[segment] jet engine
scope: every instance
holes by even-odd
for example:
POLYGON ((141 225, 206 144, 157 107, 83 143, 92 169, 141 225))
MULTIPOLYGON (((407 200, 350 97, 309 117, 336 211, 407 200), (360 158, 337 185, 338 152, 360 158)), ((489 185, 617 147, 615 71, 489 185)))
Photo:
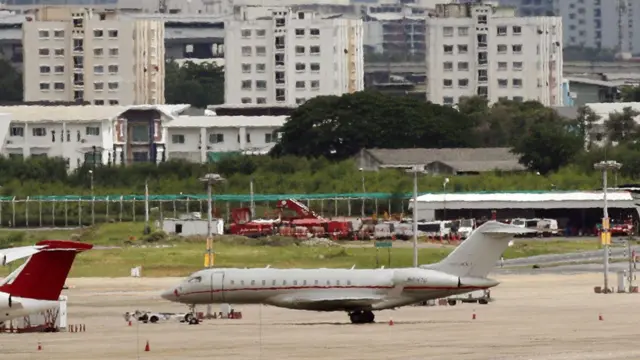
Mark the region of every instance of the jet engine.
POLYGON ((433 270, 412 268, 410 269, 399 269, 395 271, 393 281, 395 285, 401 285, 405 287, 420 286, 426 286, 439 287, 453 288, 461 286, 459 277, 445 273, 433 270))
POLYGON ((12 297, 11 295, 6 293, 0 292, 0 309, 7 308, 11 308, 13 305, 12 297))

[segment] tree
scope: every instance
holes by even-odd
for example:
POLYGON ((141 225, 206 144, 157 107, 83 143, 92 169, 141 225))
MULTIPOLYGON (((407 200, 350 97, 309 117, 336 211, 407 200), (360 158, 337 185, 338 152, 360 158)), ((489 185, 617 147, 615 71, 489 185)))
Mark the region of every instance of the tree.
POLYGON ((440 147, 468 147, 471 143, 469 134, 472 130, 473 124, 469 117, 448 106, 437 105, 413 98, 388 96, 372 90, 339 96, 322 96, 313 98, 293 111, 289 119, 281 129, 282 135, 280 143, 273 151, 272 155, 287 155, 317 157, 322 156, 332 159, 344 159, 353 155, 363 148, 400 148, 423 147, 435 148, 440 147))
POLYGON ((626 142, 637 139, 638 133, 638 128, 635 119, 640 113, 630 107, 626 107, 620 112, 614 112, 609 114, 609 118, 605 121, 605 126, 607 133, 609 143, 618 142, 626 142))
POLYGON ((0 58, 0 102, 21 102, 23 99, 23 81, 22 74, 16 70, 8 60, 0 58))
POLYGON ((222 67, 209 63, 196 64, 190 61, 180 66, 174 61, 168 61, 166 65, 165 80, 165 99, 168 104, 189 104, 195 107, 205 108, 209 105, 221 104, 224 103, 224 71, 222 67))
POLYGON ((592 148, 593 139, 594 133, 593 135, 594 125, 602 118, 595 113, 592 109, 585 105, 578 108, 578 115, 576 119, 576 124, 580 134, 586 142, 585 148, 588 150, 592 148))
POLYGON ((640 87, 638 86, 633 86, 625 85, 620 88, 621 96, 621 101, 624 102, 640 102, 640 87))

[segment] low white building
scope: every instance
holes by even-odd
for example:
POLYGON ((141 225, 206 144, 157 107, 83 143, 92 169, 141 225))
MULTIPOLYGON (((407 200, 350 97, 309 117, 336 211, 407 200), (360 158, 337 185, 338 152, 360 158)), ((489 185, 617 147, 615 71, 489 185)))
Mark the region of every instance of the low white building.
MULTIPOLYGON (((165 124, 181 111, 185 110, 190 105, 147 105, 125 106, 104 106, 89 105, 85 106, 8 106, 0 107, 0 138, 3 156, 25 158, 33 156, 60 157, 65 158, 71 171, 80 166, 86 161, 106 163, 119 163, 117 152, 128 151, 135 160, 136 148, 139 147, 148 152, 152 148, 159 153, 163 152, 166 135, 165 124), (153 133, 160 135, 151 139, 136 139, 136 133, 151 134, 150 126, 154 126, 153 133), (127 124, 131 135, 123 136, 123 124, 127 124)), ((159 159, 163 156, 147 156, 140 159, 159 159)))
POLYGON ((168 132, 167 155, 169 159, 182 159, 202 163, 215 160, 227 153, 266 154, 274 146, 278 139, 278 129, 282 127, 286 121, 287 116, 180 116, 166 125, 168 132))

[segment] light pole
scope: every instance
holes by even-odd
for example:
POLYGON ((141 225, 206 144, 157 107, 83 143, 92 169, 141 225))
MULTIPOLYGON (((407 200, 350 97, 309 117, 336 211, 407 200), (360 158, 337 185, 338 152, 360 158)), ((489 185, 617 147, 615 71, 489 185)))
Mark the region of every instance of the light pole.
MULTIPOLYGON (((213 247, 213 241, 212 237, 213 233, 212 214, 212 187, 214 183, 224 181, 226 180, 218 174, 210 173, 199 179, 202 182, 206 185, 207 189, 208 216, 207 233, 207 245, 206 243, 207 251, 207 268, 212 268, 214 263, 213 254, 214 256, 213 247)), ((212 308, 211 304, 207 304, 207 312, 206 316, 209 318, 213 316, 212 312, 212 308)))
POLYGON ((90 181, 91 201, 91 207, 92 225, 95 225, 95 207, 94 188, 94 177, 93 170, 89 170, 88 172, 90 176, 90 181))
POLYGON ((146 179, 145 182, 145 225, 143 233, 147 235, 151 233, 150 223, 149 208, 149 196, 148 179, 146 179))
POLYGON ((413 267, 416 268, 418 267, 418 203, 417 205, 418 188, 417 173, 423 171, 423 167, 417 165, 412 167, 412 171, 414 176, 413 181, 413 267))
POLYGON ((361 209, 361 218, 364 219, 365 215, 365 193, 366 195, 365 183, 364 170, 363 168, 359 168, 359 170, 361 174, 362 189, 363 193, 361 209))
POLYGON ((445 221, 447 220, 446 215, 446 187, 449 182, 449 178, 445 178, 443 184, 443 221, 445 221))
POLYGON ((608 277, 609 267, 609 247, 611 239, 610 232, 610 223, 608 213, 607 186, 607 176, 608 170, 618 171, 623 165, 615 161, 611 160, 609 161, 604 161, 594 164, 594 169, 602 171, 603 183, 603 198, 604 202, 602 226, 601 231, 601 242, 604 246, 604 292, 609 293, 608 277))
POLYGON ((255 211, 254 192, 254 182, 253 175, 250 179, 250 205, 251 215, 251 219, 255 219, 255 211))

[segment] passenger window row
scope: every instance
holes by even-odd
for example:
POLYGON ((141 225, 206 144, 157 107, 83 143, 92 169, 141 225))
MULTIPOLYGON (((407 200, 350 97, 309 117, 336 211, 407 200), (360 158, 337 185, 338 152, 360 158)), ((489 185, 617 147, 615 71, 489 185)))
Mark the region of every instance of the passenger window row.
MULTIPOLYGON (((280 282, 276 280, 271 280, 270 286, 289 286, 287 285, 296 286, 320 286, 322 282, 318 280, 314 280, 312 285, 311 281, 303 280, 304 281, 293 280, 292 284, 289 284, 285 279, 280 282)), ((250 283, 247 280, 247 285, 255 286, 261 283, 262 286, 267 286, 268 280, 263 280, 260 282, 255 280, 251 280, 250 283)), ((334 285, 339 287, 342 283, 338 280, 334 282, 330 280, 326 280, 326 283, 323 282, 322 285, 330 286, 334 285)), ((245 286, 245 281, 240 279, 239 284, 241 286, 245 286)), ((237 281, 233 280, 230 280, 230 285, 235 285, 237 281)), ((347 286, 351 286, 351 282, 349 279, 346 283, 347 286)))

